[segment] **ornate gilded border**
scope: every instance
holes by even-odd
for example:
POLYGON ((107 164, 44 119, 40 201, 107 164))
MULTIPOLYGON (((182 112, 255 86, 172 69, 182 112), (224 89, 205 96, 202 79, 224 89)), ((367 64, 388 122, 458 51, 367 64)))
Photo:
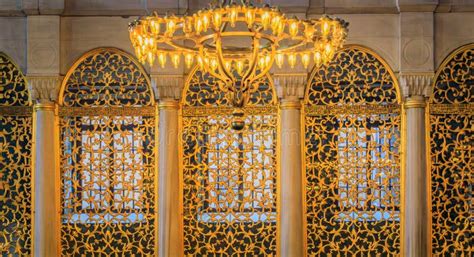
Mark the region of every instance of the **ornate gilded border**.
POLYGON ((0 106, 0 115, 5 116, 31 116, 33 112, 33 107, 31 106, 0 106))
POLYGON ((430 104, 429 106, 430 114, 456 114, 463 115, 474 114, 474 104, 430 104))
POLYGON ((59 107, 58 111, 58 115, 61 116, 79 117, 86 116, 155 116, 156 112, 156 107, 152 106, 146 106, 142 107, 85 107, 87 108, 81 107, 59 107))
POLYGON ((335 106, 323 105, 305 106, 305 114, 309 116, 320 116, 331 115, 354 114, 369 114, 367 115, 374 114, 399 114, 401 111, 400 105, 396 104, 389 105, 359 105, 353 106, 345 105, 335 106))
MULTIPOLYGON (((191 107, 183 106, 182 111, 182 116, 186 117, 193 116, 199 116, 220 115, 231 115, 235 109, 231 107, 191 107)), ((255 107, 246 107, 242 109, 245 115, 257 115, 274 114, 278 112, 278 105, 269 105, 271 106, 255 107)))

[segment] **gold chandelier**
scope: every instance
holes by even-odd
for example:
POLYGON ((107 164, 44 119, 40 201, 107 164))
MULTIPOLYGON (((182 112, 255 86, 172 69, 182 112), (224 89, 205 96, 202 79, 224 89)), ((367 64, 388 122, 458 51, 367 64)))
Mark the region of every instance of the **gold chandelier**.
POLYGON ((265 5, 257 8, 248 1, 242 0, 239 5, 232 0, 210 5, 210 9, 203 9, 192 15, 178 16, 173 15, 159 16, 155 13, 132 22, 129 27, 130 37, 138 59, 143 63, 147 62, 152 66, 156 60, 164 68, 169 59, 176 69, 184 57, 185 64, 188 68, 197 63, 201 69, 217 79, 220 89, 228 93, 234 106, 241 107, 248 101, 248 92, 255 81, 266 75, 275 62, 280 69, 286 61, 291 68, 295 67, 299 59, 304 68, 308 67, 312 58, 315 66, 327 63, 342 46, 346 37, 348 23, 340 19, 324 16, 318 19, 302 20, 295 18, 288 18, 276 8, 265 5))

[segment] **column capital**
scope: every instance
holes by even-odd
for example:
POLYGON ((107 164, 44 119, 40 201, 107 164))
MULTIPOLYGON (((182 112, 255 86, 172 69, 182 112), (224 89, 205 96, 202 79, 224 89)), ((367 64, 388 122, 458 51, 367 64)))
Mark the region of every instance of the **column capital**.
POLYGON ((432 90, 432 84, 434 75, 433 72, 419 72, 415 73, 400 73, 399 78, 401 88, 401 92, 404 99, 417 97, 418 96, 422 98, 429 98, 432 90))
POLYGON ((178 100, 180 99, 184 84, 184 79, 183 75, 156 75, 152 74, 151 77, 152 86, 155 92, 156 98, 161 100, 168 99, 173 99, 178 100))
POLYGON ((284 99, 288 102, 291 101, 295 102, 299 102, 299 98, 300 99, 304 97, 304 91, 308 76, 307 73, 297 73, 293 74, 274 74, 273 76, 275 83, 276 90, 279 98, 284 99))
POLYGON ((37 103, 45 104, 49 102, 53 102, 57 101, 58 94, 62 78, 63 77, 56 75, 28 75, 27 77, 28 87, 31 95, 31 99, 37 103))

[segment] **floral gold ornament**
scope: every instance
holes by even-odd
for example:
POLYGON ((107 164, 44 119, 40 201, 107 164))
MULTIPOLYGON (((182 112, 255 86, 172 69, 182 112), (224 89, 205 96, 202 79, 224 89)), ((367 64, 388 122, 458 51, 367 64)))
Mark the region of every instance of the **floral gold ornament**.
POLYGON ((32 196, 33 152, 34 146, 33 141, 33 123, 32 108, 25 79, 19 68, 15 65, 11 59, 0 52, 0 256, 28 256, 32 254, 32 196))
POLYGON ((474 44, 469 44, 453 52, 442 64, 436 75, 433 92, 429 106, 430 147, 431 195, 431 240, 433 256, 472 256, 472 238, 474 224, 473 199, 473 181, 474 123, 474 87, 472 83, 474 79, 474 44))
POLYGON ((305 202, 307 256, 400 256, 401 234, 400 216, 401 158, 401 106, 395 77, 386 64, 377 56, 369 50, 356 46, 350 46, 338 52, 333 60, 327 67, 314 69, 305 95, 303 138, 304 142, 305 202))
POLYGON ((278 170, 279 164, 277 156, 278 124, 278 110, 276 94, 269 74, 258 81, 258 89, 250 95, 248 105, 244 108, 235 108, 219 91, 211 90, 216 84, 216 79, 209 74, 195 68, 190 75, 183 91, 180 126, 181 147, 180 151, 182 188, 181 201, 183 212, 182 233, 184 256, 277 256, 278 207, 279 196, 277 192, 278 170), (242 123, 235 125, 244 126, 239 130, 231 130, 237 111, 242 123))
POLYGON ((100 48, 90 52, 76 62, 66 76, 60 92, 58 116, 60 144, 61 214, 61 256, 155 256, 158 250, 157 187, 157 109, 148 77, 138 62, 126 53, 114 48, 100 48))
POLYGON ((346 37, 348 23, 340 19, 324 16, 318 19, 305 20, 287 17, 275 7, 264 5, 260 7, 255 6, 248 1, 242 1, 238 4, 234 1, 223 1, 219 4, 211 4, 210 8, 201 10, 192 15, 178 16, 172 15, 160 16, 156 14, 140 18, 129 25, 130 38, 139 60, 143 63, 147 62, 152 66, 157 60, 161 67, 165 66, 168 59, 172 60, 173 65, 177 66, 183 57, 187 67, 191 67, 195 61, 202 70, 207 72, 218 79, 219 90, 230 94, 235 107, 243 107, 248 101, 248 92, 252 90, 254 83, 264 76, 272 67, 275 62, 280 68, 287 61, 290 67, 294 68, 299 59, 306 68, 312 58, 317 66, 330 61, 338 50, 342 47, 346 37))

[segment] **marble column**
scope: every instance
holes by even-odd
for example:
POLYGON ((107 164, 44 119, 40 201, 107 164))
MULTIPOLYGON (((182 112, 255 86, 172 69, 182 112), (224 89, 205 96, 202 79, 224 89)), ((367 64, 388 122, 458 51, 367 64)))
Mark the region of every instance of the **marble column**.
POLYGON ((180 201, 179 196, 179 172, 178 139, 179 135, 178 130, 179 101, 183 81, 182 76, 178 76, 152 75, 153 84, 159 100, 158 109, 159 107, 159 257, 167 257, 182 256, 180 227, 181 215, 179 205, 180 201))
POLYGON ((304 216, 303 203, 303 174, 301 165, 302 161, 301 146, 301 126, 300 117, 301 104, 300 97, 302 94, 307 75, 302 74, 298 75, 275 75, 278 92, 281 99, 280 108, 280 122, 281 126, 280 135, 281 144, 280 153, 280 210, 280 230, 279 239, 280 255, 283 257, 304 256, 304 224, 303 220, 304 216))
POLYGON ((59 229, 60 216, 59 195, 58 191, 60 186, 56 160, 58 158, 57 139, 55 133, 56 129, 55 114, 56 105, 54 101, 56 97, 60 79, 56 76, 48 77, 28 77, 28 81, 32 97, 36 102, 34 107, 35 115, 35 139, 34 162, 35 166, 33 178, 34 190, 33 199, 34 203, 33 216, 33 250, 34 256, 59 256, 59 229))
POLYGON ((431 85, 433 73, 419 73, 417 74, 403 74, 399 77, 405 98, 404 107, 406 117, 405 150, 405 169, 403 190, 404 202, 402 219, 403 237, 403 252, 405 257, 421 257, 430 256, 430 244, 431 240, 430 235, 430 190, 429 185, 430 175, 427 165, 426 122, 425 111, 431 85))

